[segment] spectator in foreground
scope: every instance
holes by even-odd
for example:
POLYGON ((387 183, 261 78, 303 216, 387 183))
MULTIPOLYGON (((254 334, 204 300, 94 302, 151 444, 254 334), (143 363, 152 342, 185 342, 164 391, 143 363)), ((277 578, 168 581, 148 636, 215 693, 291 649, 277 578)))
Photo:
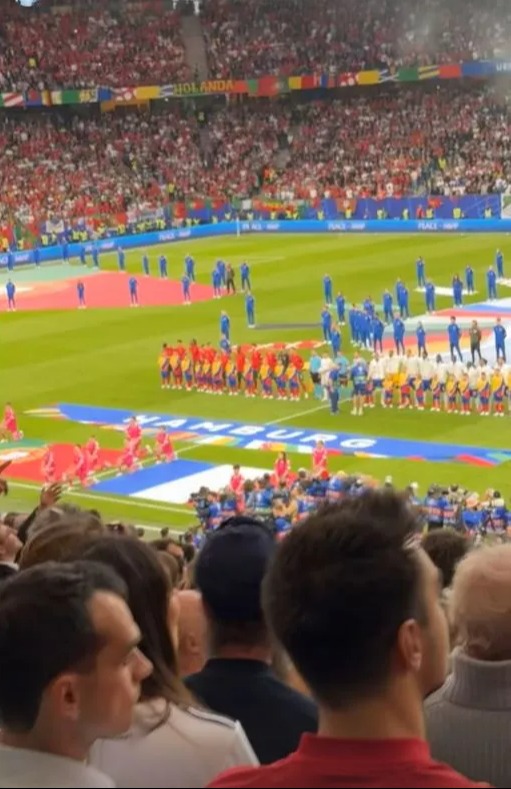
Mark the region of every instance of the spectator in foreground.
POLYGON ((0 523, 0 583, 18 572, 17 559, 18 554, 21 547, 21 543, 14 529, 5 524, 0 523))
POLYGON ((450 589, 457 566, 466 555, 469 549, 470 545, 466 537, 458 533, 452 529, 447 528, 440 530, 436 530, 428 533, 424 538, 422 542, 423 549, 442 574, 442 583, 444 590, 450 589))
POLYGON ((511 545, 474 550, 459 566, 454 579, 450 603, 451 620, 457 632, 459 647, 453 654, 453 671, 443 688, 428 699, 426 706, 427 731, 433 755, 445 760, 475 780, 488 780, 497 787, 511 786, 511 765, 509 757, 509 745, 511 734, 511 545))
POLYGON ((230 519, 209 537, 198 557, 196 569, 196 583, 201 592, 208 623, 211 658, 202 671, 187 678, 186 683, 195 696, 212 710, 240 720, 260 762, 266 764, 285 757, 296 748, 303 733, 317 731, 317 709, 312 701, 277 679, 271 668, 272 644, 261 606, 261 587, 267 568, 275 549, 274 535, 258 520, 241 517, 230 519))
POLYGON ((91 763, 111 776, 119 787, 203 787, 222 770, 235 766, 257 764, 257 760, 239 723, 197 709, 179 678, 173 637, 177 624, 177 596, 170 587, 169 578, 155 551, 144 543, 125 537, 109 537, 97 542, 85 555, 89 559, 105 563, 119 574, 128 587, 128 604, 142 634, 141 650, 154 666, 153 673, 142 684, 141 700, 136 708, 133 726, 125 737, 97 742, 91 753, 91 763))
POLYGON ((344 501, 341 507, 331 505, 307 520, 284 540, 264 584, 264 606, 270 624, 319 704, 319 736, 304 735, 297 752, 274 765, 253 769, 231 771, 213 782, 212 787, 342 787, 347 786, 469 787, 472 782, 431 759, 425 735, 423 699, 445 681, 448 649, 448 627, 441 604, 438 571, 413 540, 416 529, 415 515, 402 498, 391 491, 375 491, 344 501))
POLYGON ((19 574, 0 586, 0 785, 7 787, 109 787, 114 785, 110 779, 84 763, 96 738, 120 735, 129 728, 142 681, 151 673, 151 664, 138 650, 140 633, 125 603, 125 586, 109 568, 87 562, 70 564, 47 564, 19 574))

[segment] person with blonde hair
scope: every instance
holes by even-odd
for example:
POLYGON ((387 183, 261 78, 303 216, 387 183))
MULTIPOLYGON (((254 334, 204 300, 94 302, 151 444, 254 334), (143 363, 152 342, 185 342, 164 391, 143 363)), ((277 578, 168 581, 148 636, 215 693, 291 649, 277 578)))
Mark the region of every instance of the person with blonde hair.
POLYGON ((500 545, 473 551, 459 564, 454 577, 449 607, 451 621, 459 645, 453 655, 452 672, 444 686, 427 700, 426 707, 427 730, 433 756, 445 761, 475 781, 488 781, 497 788, 511 786, 511 762, 509 758, 509 744, 511 740, 511 545, 500 545))

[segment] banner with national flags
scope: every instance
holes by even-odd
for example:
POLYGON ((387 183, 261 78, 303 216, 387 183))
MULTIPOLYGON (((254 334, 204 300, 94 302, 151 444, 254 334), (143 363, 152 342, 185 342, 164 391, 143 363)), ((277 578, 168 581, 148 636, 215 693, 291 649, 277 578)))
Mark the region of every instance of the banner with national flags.
POLYGON ((257 97, 272 97, 286 94, 293 91, 328 90, 343 88, 370 86, 389 83, 414 83, 431 80, 476 79, 486 79, 490 77, 511 74, 511 61, 491 60, 408 67, 397 69, 388 68, 336 73, 332 72, 285 76, 268 75, 257 78, 235 79, 222 79, 149 86, 133 86, 113 88, 102 86, 80 89, 46 90, 41 91, 30 89, 25 92, 10 92, 0 93, 0 108, 16 108, 86 104, 110 101, 120 104, 130 104, 160 99, 176 99, 209 95, 226 95, 233 94, 257 97))

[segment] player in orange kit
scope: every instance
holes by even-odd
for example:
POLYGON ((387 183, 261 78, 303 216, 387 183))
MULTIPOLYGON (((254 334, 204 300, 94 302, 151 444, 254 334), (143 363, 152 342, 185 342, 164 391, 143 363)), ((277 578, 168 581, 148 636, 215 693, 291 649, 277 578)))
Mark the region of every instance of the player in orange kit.
POLYGON ((17 418, 14 410, 10 402, 7 402, 5 406, 3 420, 0 427, 2 436, 2 441, 10 440, 17 441, 21 440, 23 437, 23 433, 18 428, 17 418))
POLYGON ((161 428, 156 435, 155 439, 154 452, 157 463, 162 462, 172 462, 175 458, 175 451, 170 436, 166 431, 165 428, 161 428))

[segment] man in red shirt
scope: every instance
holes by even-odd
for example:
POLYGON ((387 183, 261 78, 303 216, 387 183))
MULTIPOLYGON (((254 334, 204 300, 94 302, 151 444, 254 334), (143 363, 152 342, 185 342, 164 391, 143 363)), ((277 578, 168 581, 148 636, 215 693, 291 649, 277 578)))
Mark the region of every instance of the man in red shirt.
POLYGON ((278 763, 257 768, 238 768, 222 774, 211 787, 469 787, 476 785, 447 766, 432 760, 426 739, 423 706, 424 698, 443 684, 446 675, 449 643, 447 622, 441 605, 439 572, 413 539, 421 525, 403 499, 392 491, 370 491, 359 497, 345 500, 342 506, 331 505, 307 520, 282 543, 266 577, 263 594, 265 612, 271 628, 319 704, 319 735, 305 734, 297 751, 278 763))

